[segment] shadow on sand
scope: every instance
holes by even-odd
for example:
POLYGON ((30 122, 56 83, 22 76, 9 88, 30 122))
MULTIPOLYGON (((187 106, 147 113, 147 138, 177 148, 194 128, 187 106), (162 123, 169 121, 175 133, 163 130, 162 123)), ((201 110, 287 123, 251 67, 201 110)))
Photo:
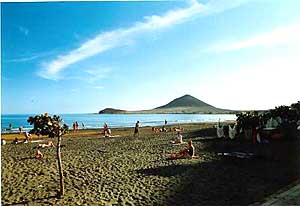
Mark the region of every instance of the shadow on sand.
POLYGON ((196 130, 188 132, 188 137, 191 138, 200 137, 198 136, 203 137, 216 137, 217 139, 216 133, 216 129, 214 128, 204 128, 202 129, 196 130))
POLYGON ((57 195, 51 195, 47 197, 43 197, 29 200, 25 200, 18 202, 9 203, 7 204, 3 203, 2 205, 4 206, 19 205, 29 205, 35 203, 33 204, 37 204, 38 203, 43 205, 44 204, 48 204, 46 203, 53 205, 46 200, 49 200, 55 198, 57 198, 57 195))
MULTIPOLYGON (((228 205, 247 205, 261 201, 267 196, 277 191, 282 187, 300 177, 299 157, 295 156, 299 151, 299 147, 293 149, 297 150, 291 150, 291 143, 280 143, 282 146, 274 145, 270 145, 269 148, 262 148, 270 150, 271 154, 280 153, 287 153, 281 156, 281 159, 263 158, 265 157, 245 159, 234 157, 221 157, 216 155, 214 159, 207 161, 199 161, 193 164, 175 165, 177 164, 149 169, 138 170, 137 172, 147 176, 152 175, 166 177, 176 176, 179 180, 180 184, 169 188, 171 195, 166 199, 161 201, 161 205, 171 206, 176 205, 228 205)), ((206 148, 211 152, 221 151, 225 149, 233 151, 238 149, 241 143, 235 143, 229 142, 227 146, 224 146, 224 142, 220 141, 215 141, 206 148)), ((254 150, 251 145, 244 145, 241 150, 254 150)))
POLYGON ((171 166, 167 166, 155 168, 145 169, 137 170, 136 172, 140 173, 146 176, 151 176, 151 175, 155 176, 170 177, 174 176, 181 175, 188 171, 189 169, 190 168, 185 165, 169 165, 171 166))

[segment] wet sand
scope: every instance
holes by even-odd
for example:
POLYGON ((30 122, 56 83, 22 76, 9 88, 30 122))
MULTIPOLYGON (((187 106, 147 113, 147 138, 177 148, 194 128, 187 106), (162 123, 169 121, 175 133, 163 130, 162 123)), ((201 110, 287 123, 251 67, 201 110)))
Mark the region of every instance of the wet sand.
MULTIPOLYGON (((39 160, 34 158, 36 143, 32 143, 15 145, 9 144, 1 146, 2 180, 1 188, 2 194, 1 201, 2 205, 121 205, 248 205, 259 201, 300 177, 300 148, 298 140, 274 142, 266 145, 256 145, 240 140, 230 141, 216 138, 215 130, 211 124, 190 124, 181 126, 186 129, 183 134, 184 140, 193 139, 196 152, 201 158, 193 160, 188 159, 168 160, 166 154, 178 151, 186 145, 170 145, 169 141, 177 135, 173 132, 153 134, 150 127, 141 129, 140 138, 132 138, 133 128, 113 129, 113 135, 121 135, 117 137, 104 138, 99 134, 99 130, 82 130, 75 134, 71 132, 63 138, 62 156, 65 179, 65 196, 61 200, 56 197, 59 188, 55 147, 41 150, 44 154, 44 158, 39 160), (248 159, 218 156, 217 152, 231 152, 229 151, 250 152, 256 153, 255 157, 248 159)), ((3 139, 14 139, 13 135, 2 135, 3 139)), ((51 139, 55 144, 57 139, 51 139)), ((20 139, 24 138, 20 135, 20 139)))

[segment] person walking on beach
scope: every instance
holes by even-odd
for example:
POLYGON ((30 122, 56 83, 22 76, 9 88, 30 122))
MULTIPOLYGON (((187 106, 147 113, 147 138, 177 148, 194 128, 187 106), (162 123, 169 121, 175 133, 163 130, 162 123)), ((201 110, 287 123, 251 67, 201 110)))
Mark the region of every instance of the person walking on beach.
POLYGON ((76 125, 74 121, 73 124, 73 132, 76 133, 76 125))
POLYGON ((13 127, 11 123, 9 125, 9 130, 12 130, 13 127))
POLYGON ((162 127, 162 132, 167 132, 166 124, 167 126, 167 119, 166 121, 165 119, 164 124, 162 127))
POLYGON ((77 121, 75 122, 76 132, 78 130, 79 126, 79 125, 77 121))
POLYGON ((19 129, 19 134, 22 134, 23 128, 23 126, 20 126, 19 129))
POLYGON ((83 121, 82 124, 82 129, 85 129, 85 126, 83 121))
POLYGON ((134 133, 134 137, 137 137, 135 136, 139 137, 139 125, 140 127, 139 122, 138 120, 135 125, 134 133))

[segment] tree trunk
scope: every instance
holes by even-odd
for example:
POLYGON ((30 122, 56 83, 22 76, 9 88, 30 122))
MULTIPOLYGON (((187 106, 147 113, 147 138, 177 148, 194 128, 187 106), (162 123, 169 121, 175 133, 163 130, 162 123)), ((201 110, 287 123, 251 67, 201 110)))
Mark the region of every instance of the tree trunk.
POLYGON ((60 180, 60 187, 59 198, 62 198, 64 194, 64 183, 63 170, 62 166, 61 153, 60 149, 61 145, 60 146, 61 142, 61 138, 63 137, 59 136, 58 135, 57 151, 57 155, 58 165, 60 180))

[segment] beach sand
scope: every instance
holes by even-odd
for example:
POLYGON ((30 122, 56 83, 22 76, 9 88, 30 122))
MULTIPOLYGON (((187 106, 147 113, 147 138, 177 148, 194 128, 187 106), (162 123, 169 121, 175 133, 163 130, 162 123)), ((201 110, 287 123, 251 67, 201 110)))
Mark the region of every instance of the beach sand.
MULTIPOLYGON (((211 124, 187 124, 181 125, 185 130, 183 134, 184 140, 193 139, 196 152, 201 158, 193 160, 189 159, 167 160, 166 154, 178 151, 186 145, 170 145, 169 141, 177 134, 173 132, 153 134, 150 127, 141 128, 140 138, 133 138, 133 128, 112 129, 113 135, 120 135, 119 137, 105 138, 99 134, 99 130, 80 130, 75 135, 71 132, 63 138, 62 156, 65 180, 65 195, 63 199, 55 198, 59 189, 56 156, 56 148, 42 149, 45 158, 39 160, 34 158, 36 147, 39 143, 33 143, 13 145, 9 143, 1 146, 2 180, 1 188, 2 194, 1 201, 2 205, 248 205, 259 201, 300 177, 299 141, 272 142, 266 145, 255 145, 242 141, 230 141, 216 138, 216 132, 211 124), (217 152, 231 152, 229 151, 252 152, 259 156, 248 159, 218 156, 217 152)), ((8 134, 1 137, 8 140, 14 139, 18 134, 8 134)), ((55 144, 57 139, 51 139, 55 144)), ((19 135, 20 139, 24 137, 19 135)))

